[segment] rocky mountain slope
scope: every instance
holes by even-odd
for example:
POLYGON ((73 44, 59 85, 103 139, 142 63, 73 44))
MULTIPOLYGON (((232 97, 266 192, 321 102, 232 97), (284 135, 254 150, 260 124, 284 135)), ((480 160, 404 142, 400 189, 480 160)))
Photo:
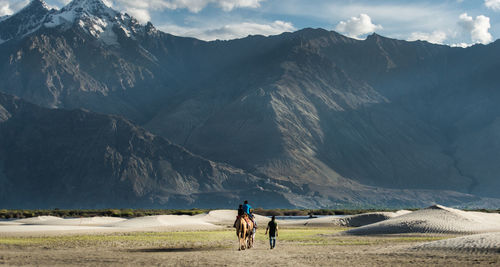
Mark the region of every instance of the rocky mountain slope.
POLYGON ((225 164, 216 163, 195 155, 161 137, 152 134, 119 116, 97 114, 82 110, 46 109, 26 102, 18 98, 0 93, 0 202, 3 207, 18 208, 107 208, 111 207, 134 208, 177 208, 200 207, 208 208, 237 206, 242 199, 252 199, 253 204, 264 207, 291 207, 324 206, 339 207, 368 205, 373 206, 416 206, 431 202, 478 205, 497 205, 499 201, 453 192, 441 192, 430 190, 418 190, 411 192, 404 190, 393 190, 364 186, 347 180, 331 189, 336 197, 327 197, 311 190, 304 183, 302 187, 255 176, 225 164))
MULTIPOLYGON (((500 64, 499 41, 486 46, 478 45, 465 49, 436 45, 425 42, 409 42, 390 39, 374 34, 363 40, 354 40, 333 32, 320 29, 308 29, 269 37, 253 36, 237 40, 208 42, 173 36, 159 31, 151 24, 141 25, 133 18, 110 9, 99 0, 75 0, 60 10, 49 10, 41 0, 34 0, 25 9, 0 21, 0 90, 44 107, 60 109, 84 108, 95 112, 120 115, 204 158, 231 165, 250 176, 281 186, 286 203, 297 206, 327 206, 357 204, 392 205, 433 202, 432 190, 439 190, 445 204, 476 201, 472 195, 499 198, 497 172, 500 157, 498 144, 500 111, 498 107, 500 78, 495 74, 500 64), (387 198, 380 197, 381 192, 388 194, 387 198), (400 190, 412 190, 410 194, 400 190)), ((0 109, 0 118, 11 116, 0 109)))
POLYGON ((270 193, 269 189, 280 190, 278 186, 229 166, 212 162, 193 154, 163 138, 154 135, 120 117, 109 115, 102 115, 83 110, 46 109, 26 102, 16 97, 0 94, 0 167, 1 200, 2 206, 35 208, 41 206, 64 207, 188 207, 193 205, 209 207, 211 205, 219 206, 236 205, 241 197, 249 197, 265 199, 265 195, 274 194, 277 202, 283 205, 289 205, 280 194, 270 193))

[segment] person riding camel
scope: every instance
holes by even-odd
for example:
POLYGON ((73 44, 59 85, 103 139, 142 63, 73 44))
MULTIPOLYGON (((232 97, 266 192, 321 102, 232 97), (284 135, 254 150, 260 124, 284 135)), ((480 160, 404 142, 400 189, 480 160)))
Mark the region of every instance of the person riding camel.
POLYGON ((244 213, 248 215, 248 217, 252 222, 254 225, 255 230, 257 227, 257 226, 254 219, 254 215, 252 213, 253 210, 251 206, 249 205, 247 200, 245 200, 243 205, 243 209, 244 213))
POLYGON ((238 219, 242 216, 243 216, 246 218, 247 224, 249 223, 248 219, 252 221, 254 226, 254 231, 257 227, 256 223, 254 219, 255 217, 252 213, 252 207, 249 205, 247 200, 245 200, 243 205, 240 204, 238 210, 238 214, 236 218, 235 222, 233 225, 234 229, 236 227, 236 223, 238 219))
POLYGON ((245 200, 243 206, 243 210, 250 218, 251 212, 252 207, 249 205, 247 200, 245 200))
POLYGON ((245 214, 244 211, 243 206, 244 205, 240 204, 238 209, 238 213, 235 221, 233 227, 236 228, 236 223, 240 217, 241 217, 245 214))

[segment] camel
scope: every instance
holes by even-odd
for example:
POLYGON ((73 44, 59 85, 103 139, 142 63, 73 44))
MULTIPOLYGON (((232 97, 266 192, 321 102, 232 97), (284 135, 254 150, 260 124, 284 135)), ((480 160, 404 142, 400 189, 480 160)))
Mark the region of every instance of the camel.
POLYGON ((247 248, 251 248, 253 245, 253 226, 254 228, 252 221, 249 221, 248 226, 245 218, 247 215, 245 214, 244 216, 240 216, 236 223, 236 233, 239 240, 239 250, 244 250, 247 248))

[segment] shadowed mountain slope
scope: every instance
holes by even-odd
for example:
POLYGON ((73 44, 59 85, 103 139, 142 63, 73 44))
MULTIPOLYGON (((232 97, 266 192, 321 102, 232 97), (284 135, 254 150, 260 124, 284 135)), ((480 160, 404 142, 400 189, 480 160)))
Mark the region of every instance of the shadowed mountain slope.
MULTIPOLYGON (((212 162, 190 153, 184 149, 150 133, 118 116, 96 114, 82 110, 58 110, 41 108, 11 96, 0 94, 0 161, 1 169, 0 174, 2 205, 13 207, 164 207, 174 206, 179 207, 221 205, 236 205, 240 198, 247 196, 257 197, 267 193, 260 185, 273 189, 273 185, 240 170, 212 162), (209 194, 224 199, 224 203, 216 204, 209 199, 205 199, 204 194, 209 194)), ((278 193, 276 201, 282 205, 289 205, 278 193)))
MULTIPOLYGON (((368 192, 376 187, 398 195, 399 190, 443 190, 494 198, 499 197, 497 173, 500 147, 495 141, 500 134, 498 124, 500 113, 498 106, 500 77, 495 74, 500 64, 499 42, 462 49, 421 42, 400 41, 373 34, 365 40, 354 40, 333 32, 320 29, 307 29, 270 37, 254 36, 235 40, 207 42, 174 36, 159 31, 151 24, 141 25, 133 18, 108 8, 99 0, 75 0, 60 10, 48 10, 41 0, 35 0, 30 6, 0 22, 0 36, 4 41, 0 46, 0 90, 20 97, 43 107, 72 109, 84 108, 95 112, 120 115, 204 158, 231 165, 247 173, 287 188, 292 195, 285 197, 297 206, 328 206, 350 203, 389 203, 368 192), (21 25, 38 25, 27 30, 21 25)), ((0 109, 0 118, 10 116, 0 109)))
POLYGON ((306 182, 299 187, 289 183, 260 178, 228 165, 213 162, 193 154, 161 137, 156 136, 118 116, 97 114, 83 110, 46 109, 26 102, 16 97, 0 94, 0 201, 4 207, 19 208, 97 208, 114 207, 143 208, 156 207, 171 208, 204 207, 208 208, 234 206, 246 198, 251 199, 255 205, 265 207, 302 207, 323 206, 340 207, 365 205, 369 202, 372 206, 416 206, 431 202, 449 203, 455 205, 466 203, 478 203, 494 205, 497 201, 449 191, 418 190, 414 191, 381 189, 362 185, 345 180, 336 186, 324 185, 324 194, 313 193, 306 182))

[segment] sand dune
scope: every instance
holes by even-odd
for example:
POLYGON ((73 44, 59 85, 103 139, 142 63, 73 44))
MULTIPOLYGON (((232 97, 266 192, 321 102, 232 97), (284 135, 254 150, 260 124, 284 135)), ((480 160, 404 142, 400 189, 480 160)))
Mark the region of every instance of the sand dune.
POLYGON ((212 211, 208 212, 210 213, 197 215, 198 216, 202 217, 205 222, 221 225, 223 224, 227 224, 228 225, 234 223, 237 214, 237 210, 216 210, 212 211))
POLYGON ((158 216, 150 216, 134 218, 115 223, 108 225, 109 227, 128 228, 159 228, 157 227, 179 230, 211 230, 220 228, 220 227, 208 222, 206 222, 202 216, 174 215, 160 215, 158 216))
MULTIPOLYGON (((203 220, 207 222, 219 225, 230 225, 232 226, 235 220, 237 215, 237 211, 235 210, 213 210, 215 211, 211 211, 207 214, 199 215, 197 215, 203 217, 203 220)), ((255 219, 258 225, 267 225, 267 224, 270 220, 270 218, 256 214, 255 215, 255 219)))
POLYGON ((412 211, 405 210, 401 210, 396 212, 377 212, 367 213, 349 216, 340 218, 340 225, 350 227, 358 227, 367 225, 375 223, 410 213, 412 211))
POLYGON ((412 212, 391 218, 386 220, 347 231, 346 234, 366 235, 381 234, 416 233, 438 233, 461 234, 470 234, 496 231, 500 231, 500 214, 495 214, 476 212, 468 212, 442 206, 436 205, 425 209, 412 212))
POLYGON ((62 218, 53 216, 39 216, 37 217, 27 218, 23 219, 13 220, 12 222, 16 223, 25 224, 33 224, 35 225, 49 222, 54 222, 59 220, 63 220, 62 218))
POLYGON ((123 218, 109 217, 101 217, 79 218, 67 218, 65 219, 57 217, 49 216, 42 216, 38 217, 17 220, 11 221, 15 223, 34 225, 53 225, 82 226, 104 226, 115 223, 128 220, 123 218))
POLYGON ((278 220, 279 225, 284 226, 298 226, 319 227, 330 227, 341 226, 341 220, 340 222, 341 217, 337 216, 325 216, 323 217, 307 219, 301 219, 293 220, 295 219, 287 220, 278 220))
POLYGON ((489 233, 472 235, 466 236, 443 240, 426 243, 415 247, 415 249, 445 249, 459 251, 486 252, 493 252, 500 253, 500 232, 496 232, 492 233, 489 233))
MULTIPOLYGON (((210 230, 220 229, 223 226, 232 226, 237 214, 236 210, 216 210, 205 214, 201 214, 193 216, 181 215, 171 215, 149 216, 129 219, 109 217, 75 218, 62 218, 50 216, 42 216, 30 218, 14 220, 0 221, 0 234, 18 233, 23 232, 29 233, 40 232, 38 233, 59 231, 63 232, 72 231, 87 231, 91 232, 102 231, 137 231, 144 230, 177 231, 210 230)), ((270 219, 264 216, 256 215, 256 219, 259 224, 266 224, 270 219)))
POLYGON ((0 226, 15 225, 21 225, 24 223, 19 223, 12 220, 0 220, 0 226))
MULTIPOLYGON (((344 217, 330 216, 304 220, 288 220, 278 221, 282 226, 330 227, 339 226, 359 227, 345 232, 346 234, 363 235, 408 233, 435 233, 470 234, 500 231, 500 214, 493 214, 477 212, 468 212, 436 205, 429 208, 412 212, 406 211, 369 213, 344 217)), ((181 215, 170 215, 150 216, 128 219, 107 217, 79 218, 62 219, 57 217, 47 216, 16 220, 0 221, 0 234, 19 232, 70 231, 82 230, 95 231, 139 231, 143 230, 176 231, 208 230, 221 229, 221 227, 232 227, 237 212, 233 210, 217 210, 193 216, 181 215)), ((270 219, 264 216, 256 215, 256 219, 262 230, 270 219)))
POLYGON ((341 218, 337 216, 326 216, 324 217, 314 218, 303 220, 299 220, 281 221, 280 223, 284 225, 290 225, 301 224, 305 226, 316 227, 325 227, 340 226, 341 224, 340 220, 341 218))
POLYGON ((95 232, 101 230, 105 231, 110 230, 103 227, 83 226, 61 225, 31 225, 8 225, 0 226, 0 236, 5 235, 20 233, 41 233, 45 234, 58 233, 88 233, 95 232))
POLYGON ((411 212, 406 210, 403 210, 395 212, 376 212, 347 216, 343 217, 335 216, 328 216, 317 218, 308 219, 302 220, 290 220, 280 221, 280 225, 293 226, 299 226, 322 227, 332 227, 337 226, 354 227, 358 227, 382 221, 402 215, 409 213, 411 212))

